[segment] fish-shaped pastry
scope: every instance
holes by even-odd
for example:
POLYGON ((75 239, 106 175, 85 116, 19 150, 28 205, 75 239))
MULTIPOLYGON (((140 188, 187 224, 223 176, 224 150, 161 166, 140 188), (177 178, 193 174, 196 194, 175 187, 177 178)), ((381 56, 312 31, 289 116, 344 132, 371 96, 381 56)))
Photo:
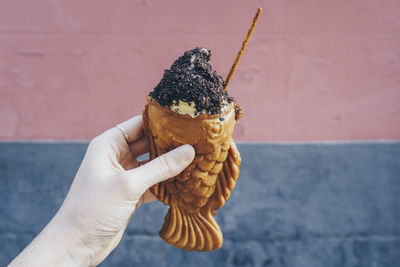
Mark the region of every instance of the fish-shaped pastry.
POLYGON ((232 139, 232 134, 238 117, 238 107, 234 102, 230 103, 224 113, 215 115, 203 114, 193 117, 186 114, 181 114, 159 105, 155 100, 148 96, 143 115, 144 128, 150 144, 150 159, 157 157, 183 144, 189 144, 194 147, 196 154, 192 163, 180 174, 170 179, 153 186, 150 190, 163 203, 170 206, 162 227, 159 233, 162 239, 178 248, 186 250, 205 251, 215 250, 221 247, 223 238, 220 228, 214 218, 216 211, 222 207, 229 197, 234 187, 238 177, 241 160, 240 155, 232 139))
POLYGON ((214 219, 217 210, 224 205, 234 187, 239 174, 240 155, 232 139, 232 134, 237 121, 241 116, 241 110, 239 106, 234 100, 223 88, 224 80, 214 71, 209 63, 211 52, 204 48, 196 48, 186 52, 172 64, 171 68, 165 72, 161 81, 147 97, 147 103, 143 112, 143 120, 144 128, 150 144, 150 160, 184 144, 189 144, 193 146, 196 154, 192 163, 180 174, 170 179, 157 184, 150 188, 151 192, 161 201, 170 206, 159 235, 167 242, 185 250, 208 251, 217 249, 221 247, 223 239, 220 227, 214 219))

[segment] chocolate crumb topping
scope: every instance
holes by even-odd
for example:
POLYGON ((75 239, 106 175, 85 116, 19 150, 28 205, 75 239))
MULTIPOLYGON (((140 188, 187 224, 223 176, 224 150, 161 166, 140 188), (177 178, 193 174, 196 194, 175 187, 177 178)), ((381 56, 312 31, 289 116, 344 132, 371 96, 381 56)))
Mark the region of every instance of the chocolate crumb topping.
POLYGON ((180 100, 190 104, 193 100, 197 112, 200 113, 204 110, 209 114, 219 114, 224 103, 229 103, 235 100, 224 91, 224 81, 212 68, 209 62, 211 55, 211 51, 203 48, 196 48, 186 52, 174 62, 170 69, 165 70, 163 77, 160 82, 149 95, 154 99, 162 106, 170 108, 173 104, 177 104, 180 100))

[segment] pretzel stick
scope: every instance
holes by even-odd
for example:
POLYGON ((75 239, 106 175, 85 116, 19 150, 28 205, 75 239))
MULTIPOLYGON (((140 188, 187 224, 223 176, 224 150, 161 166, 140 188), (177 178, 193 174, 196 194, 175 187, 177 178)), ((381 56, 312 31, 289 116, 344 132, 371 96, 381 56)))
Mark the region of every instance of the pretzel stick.
POLYGON ((224 91, 226 91, 229 83, 237 66, 246 47, 253 32, 259 18, 259 17, 263 10, 262 8, 258 8, 254 17, 251 25, 244 40, 240 49, 230 70, 228 74, 225 82, 224 91))

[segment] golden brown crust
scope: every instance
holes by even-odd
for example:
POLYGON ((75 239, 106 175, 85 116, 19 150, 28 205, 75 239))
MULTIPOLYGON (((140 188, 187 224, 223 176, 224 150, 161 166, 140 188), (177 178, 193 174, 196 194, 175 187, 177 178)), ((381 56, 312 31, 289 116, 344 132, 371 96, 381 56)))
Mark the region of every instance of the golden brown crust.
POLYGON ((224 116, 224 121, 219 120, 220 115, 203 115, 193 118, 188 115, 182 115, 162 107, 148 96, 148 102, 143 113, 144 128, 150 144, 150 158, 152 159, 173 149, 183 144, 190 144, 196 149, 195 159, 182 173, 173 178, 153 186, 150 190, 156 197, 170 208, 164 220, 160 235, 163 239, 174 246, 188 250, 207 251, 219 248, 222 244, 222 232, 214 219, 215 211, 221 208, 228 198, 236 182, 239 172, 240 156, 231 138, 234 127, 236 123, 234 104, 232 103, 224 116))

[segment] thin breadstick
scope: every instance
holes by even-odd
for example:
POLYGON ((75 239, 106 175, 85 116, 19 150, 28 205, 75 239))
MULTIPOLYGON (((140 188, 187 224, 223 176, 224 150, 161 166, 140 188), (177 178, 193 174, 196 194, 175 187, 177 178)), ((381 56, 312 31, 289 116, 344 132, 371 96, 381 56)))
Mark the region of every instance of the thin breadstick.
POLYGON ((258 8, 254 17, 251 25, 244 40, 240 49, 230 70, 225 81, 224 91, 226 91, 229 83, 237 66, 246 47, 253 32, 258 20, 260 15, 263 10, 262 8, 258 8))

